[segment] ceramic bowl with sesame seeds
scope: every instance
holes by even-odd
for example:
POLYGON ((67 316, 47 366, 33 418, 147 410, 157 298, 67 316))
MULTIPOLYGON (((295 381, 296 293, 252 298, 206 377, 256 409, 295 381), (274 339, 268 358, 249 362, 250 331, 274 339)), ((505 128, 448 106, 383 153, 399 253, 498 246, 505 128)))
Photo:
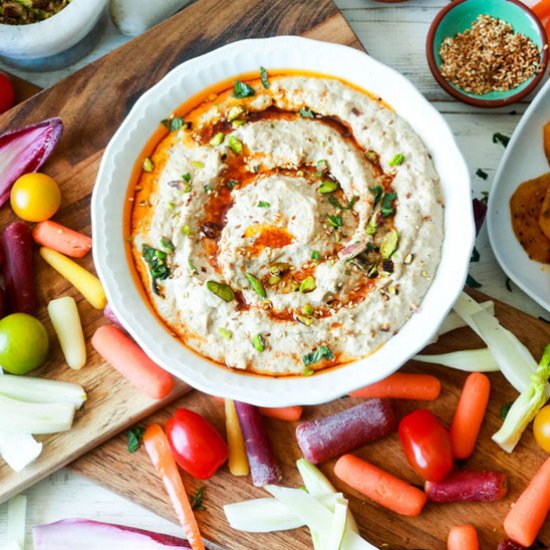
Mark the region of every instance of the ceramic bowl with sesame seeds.
POLYGON ((502 107, 519 101, 537 87, 542 78, 548 63, 548 42, 543 26, 535 14, 519 0, 457 0, 450 3, 439 12, 432 23, 427 36, 426 51, 429 67, 438 84, 448 93, 458 100, 477 107, 492 108, 502 107))
POLYGON ((177 66, 136 102, 105 150, 92 196, 92 224, 95 265, 112 309, 132 337, 157 364, 201 391, 261 406, 276 407, 324 403, 391 375, 431 340, 464 286, 474 238, 469 170, 443 117, 406 78, 364 53, 345 46, 290 36, 236 42, 177 66), (158 186, 167 165, 148 144, 158 130, 161 143, 174 144, 178 166, 173 178, 158 186), (199 339, 195 348, 179 337, 180 325, 158 315, 162 304, 172 308, 199 339), (280 374, 267 375, 236 366, 240 356, 262 367, 267 357, 280 374), (136 200, 137 194, 152 189, 175 194, 173 198, 136 200), (396 304, 405 304, 398 312, 403 323, 390 326, 387 314, 396 304), (349 120, 349 127, 326 115, 327 109, 344 104, 338 120, 349 120), (158 232, 149 220, 163 210, 166 214, 158 232), (359 314, 354 296, 374 307, 359 314), (271 98, 286 109, 260 110, 271 98), (359 353, 343 355, 348 346, 358 346, 359 353), (290 375, 287 368, 298 363, 301 371, 290 375), (206 121, 214 122, 210 133, 202 133, 206 121), (333 162, 343 147, 352 152, 333 162), (319 334, 325 324, 338 333, 319 334), (369 234, 381 238, 369 248, 369 234), (204 326, 196 330, 189 324, 203 320, 204 326), (190 110, 177 110, 196 98, 190 110), (132 212, 136 231, 128 232, 132 212), (376 338, 383 338, 376 347, 366 350, 376 338), (225 253, 229 247, 240 249, 237 255, 225 253), (140 216, 152 205, 151 218, 140 216), (400 274, 412 274, 406 286, 400 274), (219 218, 202 219, 210 212, 219 218), (185 286, 173 286, 186 278, 185 286), (277 127, 288 129, 275 135, 277 127))

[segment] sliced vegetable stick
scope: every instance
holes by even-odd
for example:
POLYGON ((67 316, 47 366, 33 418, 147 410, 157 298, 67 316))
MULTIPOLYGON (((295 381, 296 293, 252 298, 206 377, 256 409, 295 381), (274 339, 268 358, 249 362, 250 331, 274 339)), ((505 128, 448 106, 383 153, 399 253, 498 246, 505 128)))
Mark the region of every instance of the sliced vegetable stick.
POLYGON ((542 465, 531 481, 510 510, 504 521, 504 529, 509 538, 525 547, 530 547, 533 543, 543 523, 550 508, 550 457, 542 465))
POLYGON ((77 288, 88 302, 97 309, 103 309, 107 302, 105 294, 101 283, 97 277, 67 257, 54 250, 44 247, 40 248, 40 254, 43 259, 62 276, 77 288))
POLYGON ((416 516, 420 514, 427 500, 427 496, 423 491, 367 462, 351 454, 345 454, 337 460, 334 469, 336 476, 350 486, 375 502, 399 514, 409 516, 416 516))
POLYGON ((184 533, 194 550, 205 550, 198 525, 191 506, 168 441, 164 432, 160 426, 156 424, 149 425, 144 433, 143 442, 146 450, 156 470, 163 482, 184 533))
POLYGON ((532 10, 541 20, 545 18, 550 17, 550 0, 542 0, 534 4, 531 8, 532 10))
POLYGON ((489 502, 498 500, 504 497, 507 492, 507 477, 503 472, 489 471, 456 470, 439 482, 431 482, 427 481, 425 484, 425 491, 430 501, 439 503, 462 502, 489 502))
POLYGON ((86 348, 79 314, 75 300, 71 296, 67 296, 50 301, 47 307, 51 321, 58 338, 64 356, 67 363, 70 368, 77 370, 81 369, 86 363, 86 348))
POLYGON ((31 434, 25 433, 13 433, 0 431, 0 455, 8 465, 16 472, 20 472, 40 455, 43 447, 43 444, 36 441, 31 434))
POLYGON ((234 404, 232 400, 224 399, 225 410, 226 430, 228 445, 228 466, 231 473, 236 476, 245 476, 249 474, 249 467, 244 440, 237 415, 234 404))
POLYGON ((34 228, 32 235, 36 242, 44 246, 71 257, 81 258, 89 252, 92 246, 92 239, 88 236, 68 228, 55 222, 48 220, 37 224, 34 228))
POLYGON ((92 338, 92 345, 104 359, 108 363, 125 377, 135 386, 153 399, 161 399, 167 396, 173 388, 173 377, 155 363, 127 336, 119 329, 111 325, 99 327, 92 338))
POLYGON ((8 501, 8 516, 7 535, 8 547, 12 544, 14 548, 24 549, 25 545, 25 532, 27 501, 27 496, 19 494, 8 501))
POLYGON ((289 407, 270 408, 260 407, 260 412, 262 415, 281 420, 288 421, 295 421, 299 420, 302 414, 303 410, 303 406, 287 406, 289 407))
POLYGON ((465 459, 471 456, 484 418, 489 399, 490 389, 490 381, 488 377, 481 373, 472 373, 467 378, 458 403, 449 432, 454 457, 460 459, 465 459))
POLYGON ((449 533, 448 542, 447 546, 448 550, 479 550, 479 544, 476 530, 474 526, 470 524, 453 526, 449 533))
POLYGON ((441 382, 434 376, 426 374, 420 374, 400 373, 398 372, 377 383, 365 387, 348 394, 353 397, 372 398, 385 398, 419 400, 425 400, 429 401, 437 399, 441 390, 441 382))
POLYGON ((464 350, 439 354, 431 354, 429 355, 421 354, 413 356, 412 360, 428 363, 441 365, 459 370, 470 372, 495 372, 501 369, 488 348, 482 348, 480 349, 464 350))

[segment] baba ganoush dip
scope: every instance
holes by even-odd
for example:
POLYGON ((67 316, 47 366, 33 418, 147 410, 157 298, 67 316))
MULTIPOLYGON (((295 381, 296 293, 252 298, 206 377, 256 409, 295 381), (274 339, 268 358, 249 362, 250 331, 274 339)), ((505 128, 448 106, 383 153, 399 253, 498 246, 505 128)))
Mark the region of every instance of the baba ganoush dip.
POLYGON ((166 131, 149 156, 143 158, 142 172, 134 188, 130 225, 132 255, 142 284, 158 316, 181 341, 201 355, 229 367, 270 375, 311 374, 316 370, 367 356, 391 338, 420 306, 438 267, 443 236, 443 202, 439 180, 428 151, 411 126, 380 100, 335 78, 297 74, 269 75, 262 69, 260 78, 234 82, 232 87, 202 97, 194 106, 162 121, 166 131))

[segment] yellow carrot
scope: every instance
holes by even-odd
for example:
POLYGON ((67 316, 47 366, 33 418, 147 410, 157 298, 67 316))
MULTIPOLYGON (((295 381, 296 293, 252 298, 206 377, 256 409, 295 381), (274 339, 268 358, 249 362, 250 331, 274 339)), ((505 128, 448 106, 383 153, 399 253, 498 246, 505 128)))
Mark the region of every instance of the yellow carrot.
POLYGON ((103 309, 107 302, 103 288, 98 278, 84 268, 62 254, 46 247, 40 249, 40 256, 55 270, 77 288, 88 302, 97 309, 103 309))
POLYGON ((84 366, 86 362, 86 348, 80 319, 75 299, 69 296, 67 296, 50 301, 47 307, 51 321, 58 338, 65 359, 69 367, 73 369, 78 370, 84 366))
POLYGON ((225 398, 225 408, 226 428, 228 444, 228 464, 230 472, 236 476, 246 476, 249 472, 249 467, 244 440, 233 401, 225 398))

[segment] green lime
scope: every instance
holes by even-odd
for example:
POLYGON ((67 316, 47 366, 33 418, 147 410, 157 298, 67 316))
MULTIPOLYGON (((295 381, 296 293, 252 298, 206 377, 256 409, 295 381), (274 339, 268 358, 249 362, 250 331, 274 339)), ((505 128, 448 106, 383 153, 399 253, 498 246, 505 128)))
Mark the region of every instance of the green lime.
POLYGON ((46 359, 49 347, 49 341, 47 332, 43 324, 37 319, 30 315, 22 313, 17 313, 6 316, 0 321, 0 367, 9 373, 23 375, 42 365, 46 359))

